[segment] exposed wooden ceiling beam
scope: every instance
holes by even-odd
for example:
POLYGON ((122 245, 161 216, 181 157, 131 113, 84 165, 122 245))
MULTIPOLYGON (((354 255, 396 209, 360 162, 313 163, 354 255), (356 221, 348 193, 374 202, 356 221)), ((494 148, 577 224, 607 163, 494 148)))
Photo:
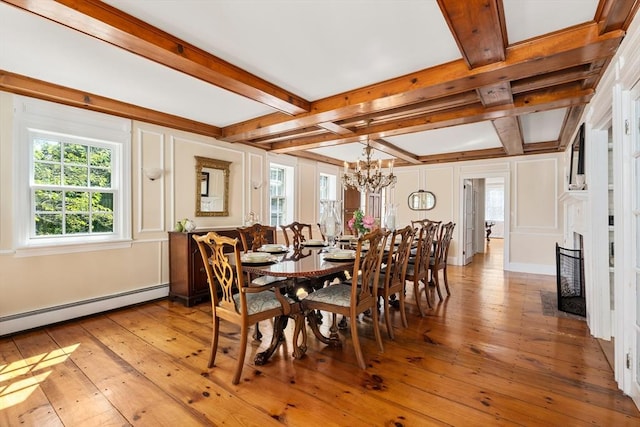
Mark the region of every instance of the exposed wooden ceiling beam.
POLYGON ((598 24, 602 33, 621 29, 626 30, 629 26, 634 15, 640 7, 640 0, 600 0, 595 16, 595 20, 598 24))
POLYGON ((495 84, 483 86, 477 90, 479 98, 484 106, 489 107, 513 103, 513 99, 510 82, 500 82, 495 84))
POLYGON ((270 115, 223 128, 223 139, 231 142, 253 139, 315 125, 324 122, 333 122, 400 107, 423 101, 476 89, 500 81, 526 78, 608 57, 614 53, 624 35, 624 31, 614 31, 600 36, 596 23, 588 23, 509 47, 505 61, 469 70, 463 60, 455 61, 391 80, 314 102, 309 113, 302 113, 292 118, 270 115))
POLYGON ((304 158, 306 159, 334 165, 342 167, 343 165, 343 161, 338 159, 307 151, 302 150, 296 153, 296 157, 304 158))
POLYGON ((524 154, 538 154, 550 152, 558 152, 558 141, 543 141, 545 142, 529 143, 524 143, 524 154))
POLYGON ((59 0, 53 1, 1 0, 7 3, 128 51, 135 54, 248 98, 289 114, 297 114, 310 110, 310 103, 302 98, 233 65, 209 53, 98 0, 59 0))
POLYGON ((406 162, 410 164, 420 164, 420 162, 416 156, 394 145, 389 142, 382 139, 370 139, 370 145, 374 148, 385 153, 393 156, 406 162))
POLYGON ((523 146, 523 139, 519 122, 518 117, 511 116, 513 117, 505 117, 493 120, 492 123, 497 133, 507 155, 519 155, 524 153, 523 146))
MULTIPOLYGON (((515 94, 532 91, 552 86, 556 86, 561 84, 578 81, 584 81, 598 75, 600 70, 593 69, 591 64, 582 64, 574 67, 568 68, 553 72, 517 80, 511 82, 511 91, 515 94)), ((583 84, 584 87, 594 87, 592 86, 583 84)))
POLYGON ((278 153, 294 152, 300 149, 318 148, 347 143, 359 142, 368 135, 372 139, 376 139, 456 125, 472 123, 534 112, 573 106, 588 103, 594 93, 594 89, 582 89, 578 82, 543 91, 515 96, 513 104, 508 106, 484 107, 479 102, 473 105, 431 113, 420 117, 372 125, 368 128, 358 132, 353 136, 341 137, 331 134, 326 134, 305 138, 296 138, 271 144, 271 150, 278 153))
POLYGON ((474 68, 485 65, 505 61, 506 36, 503 34, 498 5, 502 0, 467 0, 463 2, 456 0, 438 0, 438 4, 460 50, 469 68, 474 68))
POLYGON ((0 70, 0 90, 67 105, 113 115, 174 128, 216 138, 220 137, 221 131, 218 127, 172 115, 137 106, 97 95, 58 85, 0 70))
POLYGON ((476 150, 468 151, 425 156, 419 156, 419 160, 424 164, 443 163, 459 161, 475 160, 493 158, 506 157, 505 151, 501 148, 491 148, 493 149, 476 150))

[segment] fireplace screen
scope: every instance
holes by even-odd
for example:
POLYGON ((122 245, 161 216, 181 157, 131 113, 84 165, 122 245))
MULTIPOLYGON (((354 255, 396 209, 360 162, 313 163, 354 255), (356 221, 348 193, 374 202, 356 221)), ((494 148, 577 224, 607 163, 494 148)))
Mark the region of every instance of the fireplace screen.
POLYGON ((556 244, 557 285, 558 310, 582 316, 586 316, 586 307, 584 277, 584 261, 581 249, 571 249, 563 248, 556 244))

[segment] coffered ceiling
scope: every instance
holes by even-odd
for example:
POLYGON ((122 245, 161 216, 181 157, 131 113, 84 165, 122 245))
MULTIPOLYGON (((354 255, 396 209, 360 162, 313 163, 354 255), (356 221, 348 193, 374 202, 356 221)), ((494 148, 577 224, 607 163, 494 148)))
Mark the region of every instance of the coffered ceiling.
POLYGON ((0 0, 0 89, 195 132, 233 143, 251 144, 275 153, 286 153, 336 164, 357 159, 367 138, 377 151, 374 158, 396 159, 396 166, 560 151, 571 141, 583 111, 639 7, 640 0, 137 0, 0 0))

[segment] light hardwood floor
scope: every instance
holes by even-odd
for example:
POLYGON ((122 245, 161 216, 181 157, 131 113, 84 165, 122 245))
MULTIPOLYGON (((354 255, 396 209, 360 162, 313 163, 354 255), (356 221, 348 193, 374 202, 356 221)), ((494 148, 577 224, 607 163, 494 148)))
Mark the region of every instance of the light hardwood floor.
POLYGON ((618 390, 610 367, 596 339, 591 337, 583 320, 546 316, 542 314, 540 292, 555 290, 555 277, 503 272, 501 240, 492 240, 485 256, 478 255, 468 267, 448 267, 452 295, 420 319, 412 294, 408 295, 409 329, 402 328, 398 311, 392 310, 396 340, 385 339, 385 353, 377 353, 369 318, 361 320, 364 353, 370 367, 364 372, 357 365, 347 332, 343 334, 343 348, 327 348, 310 335, 307 355, 299 361, 291 357, 290 335, 266 366, 254 366, 252 357, 269 343, 269 322, 262 322, 263 343, 251 342, 240 385, 230 385, 237 350, 238 331, 224 323, 216 368, 206 369, 210 341, 211 315, 209 303, 190 308, 163 300, 0 339, 0 426, 91 426, 126 425, 155 426, 242 425, 335 426, 519 425, 552 426, 640 426, 640 415, 632 401, 618 390))

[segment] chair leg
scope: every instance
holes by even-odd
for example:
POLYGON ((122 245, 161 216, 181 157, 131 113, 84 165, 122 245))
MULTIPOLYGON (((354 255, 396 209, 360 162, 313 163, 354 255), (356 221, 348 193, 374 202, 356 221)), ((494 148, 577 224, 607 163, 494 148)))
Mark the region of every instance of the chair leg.
POLYGON ((440 302, 441 301, 443 301, 443 296, 441 292, 439 281, 439 269, 434 269, 433 273, 432 274, 432 279, 431 281, 434 285, 438 294, 440 302))
POLYGON ((350 319, 351 329, 351 336, 354 349, 359 367, 364 370, 366 366, 360 344, 357 327, 357 322, 352 318, 350 319))
POLYGON ((394 334, 393 329, 391 324, 390 313, 390 304, 386 295, 384 295, 383 298, 383 314, 385 318, 385 322, 389 338, 393 340, 394 338, 394 334))
POLYGON ((405 304, 405 300, 404 289, 402 289, 399 293, 399 304, 401 316, 402 323, 404 328, 408 328, 408 323, 406 315, 405 304))
POLYGON ((210 357, 208 363, 208 368, 212 368, 214 365, 217 352, 218 339, 219 333, 219 318, 214 316, 212 324, 212 337, 210 353, 210 357))
POLYGON ((263 336, 259 329, 259 322, 258 322, 255 324, 254 333, 252 336, 253 339, 259 341, 261 340, 263 336))
POLYGON ((443 275, 445 287, 448 296, 450 296, 451 295, 448 283, 447 271, 447 267, 445 264, 445 267, 443 269, 443 275))
MULTIPOLYGON (((420 301, 419 283, 420 283, 418 279, 416 278, 413 283, 414 285, 414 298, 419 311, 421 317, 425 317, 425 315, 422 307, 420 301)), ((427 299, 428 303, 430 302, 427 299)))
MULTIPOLYGON (((379 312, 374 307, 371 311, 373 312, 373 322, 374 332, 378 346, 380 352, 384 352, 384 348, 379 324, 379 312)), ((352 323, 354 323, 353 320, 352 323)))
POLYGON ((239 383, 240 378, 244 363, 246 352, 248 332, 248 328, 243 325, 241 329, 241 335, 240 346, 238 355, 238 359, 232 382, 234 385, 239 383))

